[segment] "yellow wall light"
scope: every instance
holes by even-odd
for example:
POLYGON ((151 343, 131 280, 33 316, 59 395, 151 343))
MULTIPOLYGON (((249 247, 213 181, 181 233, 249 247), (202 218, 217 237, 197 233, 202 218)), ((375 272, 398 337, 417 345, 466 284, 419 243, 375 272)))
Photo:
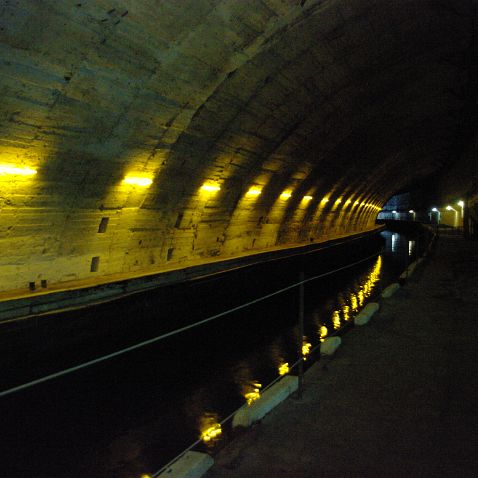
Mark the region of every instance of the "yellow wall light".
POLYGON ((340 198, 335 201, 335 205, 339 205, 342 201, 340 198))
POLYGON ((289 199, 292 195, 291 193, 287 192, 283 192, 280 196, 281 199, 285 200, 289 199))
POLYGON ((128 176, 123 179, 123 183, 130 185, 138 186, 143 187, 147 187, 151 185, 153 181, 150 178, 133 176, 128 176))
POLYGON ((354 205, 358 205, 361 203, 359 201, 355 201, 354 205))
POLYGON ((306 194, 303 198, 304 201, 309 201, 313 199, 313 196, 307 195, 306 194))
POLYGON ((252 187, 246 192, 247 196, 257 196, 261 194, 262 190, 256 187, 252 187))
POLYGON ((345 202, 345 206, 349 205, 352 201, 349 199, 345 202))
POLYGON ((322 204, 325 204, 330 200, 326 197, 324 197, 321 201, 322 204))
POLYGON ((457 202, 458 205, 463 208, 464 206, 464 202, 465 201, 461 200, 457 202))
POLYGON ((31 168, 25 167, 19 167, 7 165, 0 165, 0 175, 9 175, 28 176, 32 176, 36 174, 37 174, 37 170, 31 168))
POLYGON ((216 192, 220 190, 221 189, 219 185, 214 184, 210 184, 206 183, 201 186, 201 191, 210 192, 216 192))

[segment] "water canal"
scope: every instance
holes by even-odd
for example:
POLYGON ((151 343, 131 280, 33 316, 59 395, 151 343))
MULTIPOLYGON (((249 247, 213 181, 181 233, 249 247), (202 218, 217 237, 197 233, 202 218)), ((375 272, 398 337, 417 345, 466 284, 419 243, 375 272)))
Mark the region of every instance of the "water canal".
MULTIPOLYGON (((218 432, 217 424, 245 402, 256 399, 267 385, 297 360, 299 339, 297 320, 298 288, 288 291, 229 314, 212 322, 93 366, 7 396, 0 399, 0 427, 1 439, 0 476, 48 478, 133 478, 150 475, 209 430, 204 447, 220 446, 228 434, 227 426, 218 432)), ((96 307, 24 321, 14 327, 0 326, 1 391, 203 319, 297 282, 299 269, 304 269, 306 278, 357 261, 355 266, 306 284, 303 350, 309 364, 313 360, 309 352, 327 336, 347 330, 355 313, 385 286, 394 280, 416 254, 416 237, 385 231, 361 244, 297 258, 212 276, 184 285, 176 285, 96 307)))

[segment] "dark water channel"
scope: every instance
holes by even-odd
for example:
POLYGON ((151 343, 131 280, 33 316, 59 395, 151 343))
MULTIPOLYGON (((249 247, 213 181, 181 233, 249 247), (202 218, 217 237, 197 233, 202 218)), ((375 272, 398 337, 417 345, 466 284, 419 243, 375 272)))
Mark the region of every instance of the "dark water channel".
MULTIPOLYGON (((295 288, 199 327, 93 366, 10 395, 0 399, 0 476, 48 478, 129 478, 152 474, 245 402, 252 399, 285 368, 297 360, 299 339, 297 322, 298 292, 295 288)), ((322 339, 335 333, 343 333, 353 321, 353 315, 399 275, 416 253, 416 238, 392 232, 384 232, 379 236, 298 258, 292 258, 213 276, 186 284, 166 287, 87 309, 26 320, 14 326, 0 325, 0 390, 4 390, 198 321, 297 282, 302 267, 307 278, 370 257, 351 268, 308 283, 305 288, 305 307, 304 352, 319 345, 322 339)), ((219 445, 228 437, 228 427, 224 426, 218 440, 212 439, 204 447, 219 445)), ((313 362, 310 354, 305 364, 313 362)))

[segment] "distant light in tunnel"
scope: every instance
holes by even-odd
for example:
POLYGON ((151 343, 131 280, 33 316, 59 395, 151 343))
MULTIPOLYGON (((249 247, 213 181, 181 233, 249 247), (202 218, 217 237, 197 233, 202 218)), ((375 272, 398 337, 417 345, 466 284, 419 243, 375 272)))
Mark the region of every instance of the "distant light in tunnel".
POLYGON ((292 196, 291 193, 287 192, 283 192, 280 196, 281 199, 286 200, 290 198, 292 196))
POLYGON ((18 167, 7 165, 0 165, 0 175, 12 175, 27 176, 31 176, 37 174, 37 170, 31 168, 25 167, 18 167))
POLYGON ((340 198, 335 201, 335 205, 339 205, 342 201, 340 198))
POLYGON ((414 214, 416 212, 412 209, 410 210, 409 211, 410 214, 414 214))
POLYGON ((397 214, 397 212, 398 211, 394 210, 393 209, 392 214, 397 214))
POLYGON ((457 206, 458 205, 463 208, 464 206, 464 202, 465 201, 461 200, 457 202, 457 206))
POLYGON ((247 191, 246 195, 249 196, 257 196, 261 194, 262 190, 256 187, 252 187, 247 191))
POLYGON ((324 197, 321 201, 322 204, 325 204, 330 200, 326 197, 324 197))
POLYGON ((352 201, 349 199, 345 202, 345 206, 349 205, 352 201))
POLYGON ((153 181, 150 178, 133 176, 128 176, 123 179, 123 183, 130 185, 138 186, 143 187, 147 187, 151 185, 153 181))
POLYGON ((303 198, 304 201, 309 201, 313 199, 313 196, 307 195, 306 194, 303 198))
POLYGON ((456 209, 454 209, 451 205, 447 205, 446 208, 446 210, 451 211, 455 211, 456 213, 456 209))
POLYGON ((361 203, 358 201, 359 200, 355 201, 354 205, 358 205, 361 203))
POLYGON ((221 189, 219 185, 215 184, 206 183, 202 185, 200 189, 203 191, 208 192, 216 192, 220 190, 221 189))
POLYGON ((433 212, 438 212, 438 209, 435 207, 430 210, 433 212))

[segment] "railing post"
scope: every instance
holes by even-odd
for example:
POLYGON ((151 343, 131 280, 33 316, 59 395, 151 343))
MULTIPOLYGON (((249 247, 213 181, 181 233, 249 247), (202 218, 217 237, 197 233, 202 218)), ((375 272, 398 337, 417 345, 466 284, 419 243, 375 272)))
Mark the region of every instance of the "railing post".
POLYGON ((304 376, 303 363, 303 355, 302 350, 304 334, 304 277, 305 277, 304 273, 303 264, 299 275, 300 279, 299 294, 299 315, 298 320, 299 324, 299 339, 298 350, 299 354, 298 373, 298 398, 301 399, 303 392, 303 380, 304 376))

